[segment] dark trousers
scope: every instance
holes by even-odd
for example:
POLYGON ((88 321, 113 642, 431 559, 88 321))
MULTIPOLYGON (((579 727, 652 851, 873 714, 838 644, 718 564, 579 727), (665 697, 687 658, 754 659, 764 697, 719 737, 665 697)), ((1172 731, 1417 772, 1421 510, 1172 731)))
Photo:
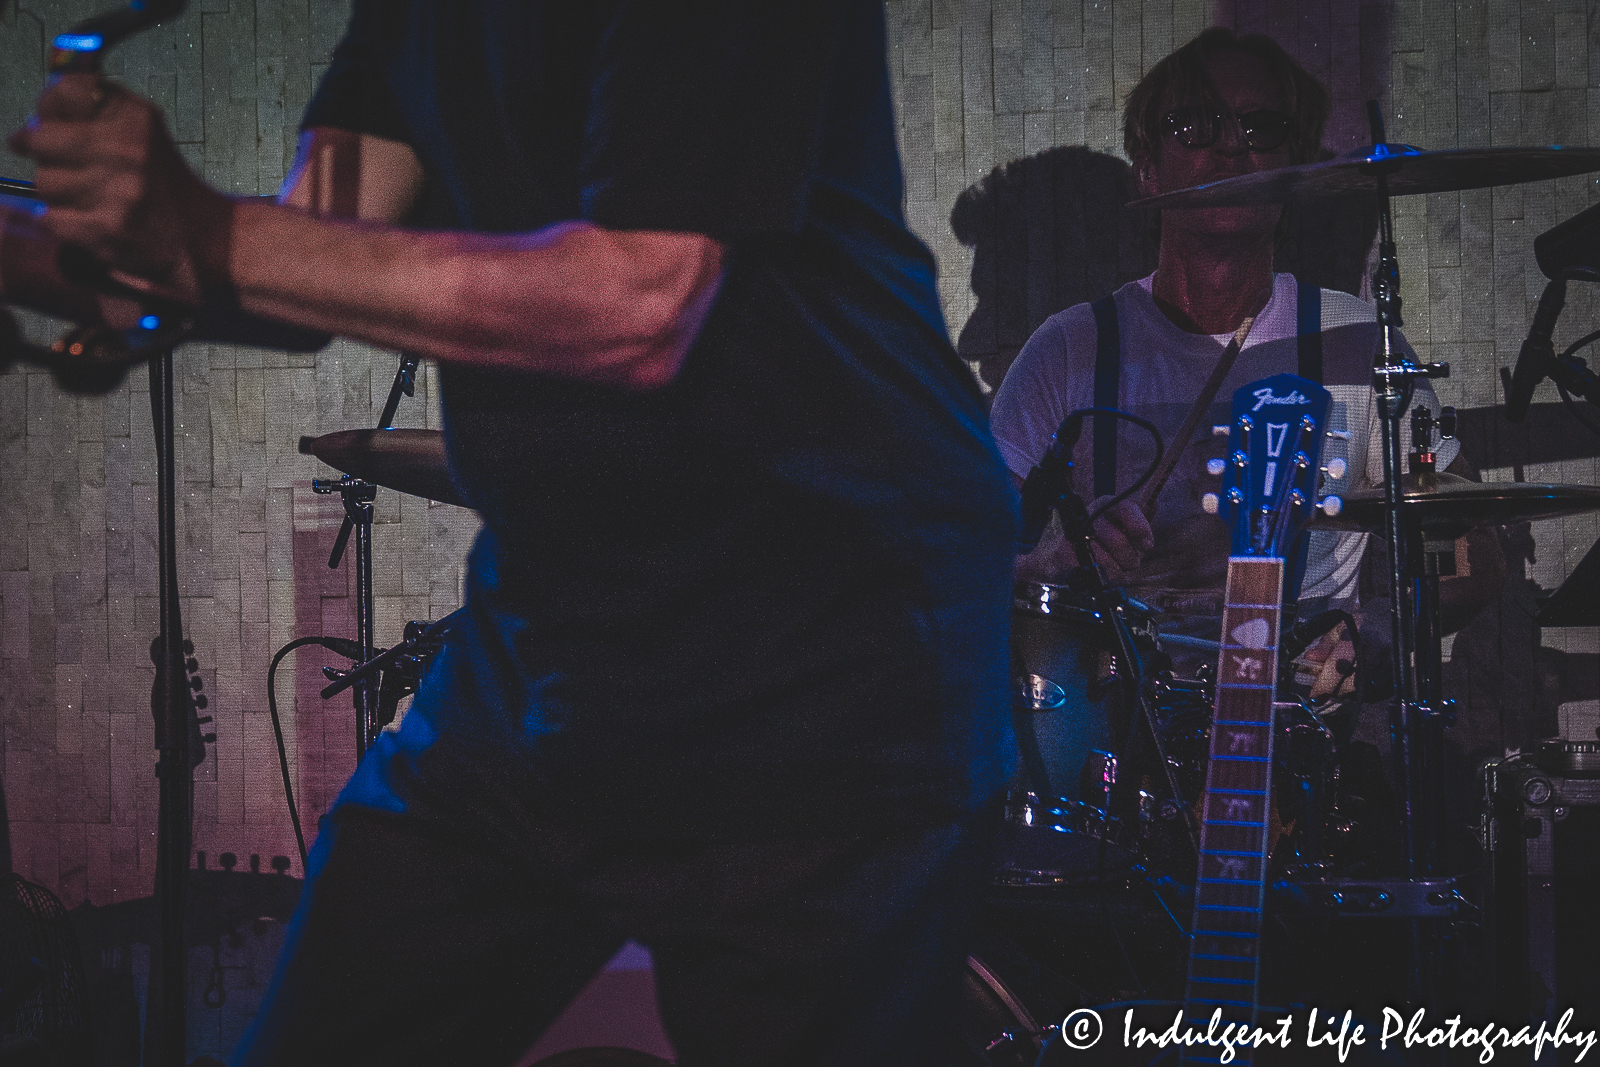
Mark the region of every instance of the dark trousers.
POLYGON ((492 840, 445 821, 343 803, 329 816, 312 855, 311 872, 277 975, 233 1065, 511 1065, 629 937, 647 945, 654 956, 661 1018, 684 1067, 794 1065, 925 1067, 959 1061, 949 1036, 979 890, 990 869, 996 818, 992 810, 954 823, 800 838, 653 822, 648 832, 619 818, 539 826, 513 841, 492 840))

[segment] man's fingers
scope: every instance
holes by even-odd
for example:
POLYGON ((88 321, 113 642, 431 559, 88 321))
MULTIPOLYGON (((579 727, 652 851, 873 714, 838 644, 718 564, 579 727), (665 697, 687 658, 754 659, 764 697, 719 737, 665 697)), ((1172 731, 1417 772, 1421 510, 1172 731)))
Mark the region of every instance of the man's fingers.
POLYGON ((92 159, 105 154, 105 147, 92 144, 92 133, 96 126, 93 122, 60 120, 45 121, 31 120, 28 125, 10 136, 8 143, 12 149, 43 164, 67 166, 80 166, 92 159))
POLYGON ((95 118, 113 102, 125 95, 125 91, 97 74, 74 73, 63 76, 41 95, 37 107, 39 118, 47 120, 83 121, 95 118))
POLYGON ((114 250, 105 237, 106 228, 100 221, 101 217, 98 212, 70 207, 52 208, 43 221, 51 234, 64 243, 81 247, 102 261, 110 261, 114 250))
POLYGON ((1143 512, 1132 499, 1119 502, 1115 507, 1109 510, 1104 518, 1116 526, 1123 534, 1129 545, 1145 553, 1154 547, 1154 535, 1149 523, 1143 512))
POLYGON ((1135 548, 1121 530, 1114 525, 1101 522, 1096 525, 1094 533, 1094 542, 1108 558, 1120 568, 1125 570, 1136 566, 1142 556, 1142 552, 1135 548))

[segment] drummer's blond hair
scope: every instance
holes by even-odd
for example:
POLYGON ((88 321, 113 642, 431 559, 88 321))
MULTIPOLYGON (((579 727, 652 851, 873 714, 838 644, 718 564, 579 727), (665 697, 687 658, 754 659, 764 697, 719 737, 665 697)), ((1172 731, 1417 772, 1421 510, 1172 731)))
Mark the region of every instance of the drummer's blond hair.
POLYGON ((1331 106, 1326 88, 1270 37, 1260 34, 1237 35, 1226 27, 1211 27, 1158 62, 1129 93, 1124 110, 1124 149, 1130 161, 1155 160, 1163 131, 1164 111, 1169 92, 1172 99, 1187 103, 1221 105, 1207 65, 1214 55, 1228 51, 1241 52, 1261 60, 1280 87, 1288 113, 1295 119, 1296 129, 1289 142, 1294 164, 1310 162, 1320 157, 1322 136, 1331 106))

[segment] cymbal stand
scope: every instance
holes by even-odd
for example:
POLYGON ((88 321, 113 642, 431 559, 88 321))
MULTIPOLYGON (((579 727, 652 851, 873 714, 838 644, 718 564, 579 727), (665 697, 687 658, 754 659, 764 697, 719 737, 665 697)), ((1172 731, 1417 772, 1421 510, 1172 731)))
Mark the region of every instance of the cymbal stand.
MULTIPOLYGON (((1399 161, 1375 163, 1364 169, 1375 178, 1379 207, 1379 260, 1372 280, 1382 352, 1372 374, 1381 423, 1385 502, 1385 532, 1388 542, 1394 696, 1391 700, 1390 719, 1396 788, 1401 800, 1404 874, 1411 881, 1433 874, 1435 842, 1423 832, 1428 822, 1421 815, 1430 792, 1419 746, 1425 731, 1422 723, 1437 711, 1417 687, 1417 646, 1412 589, 1407 574, 1412 557, 1413 530, 1409 528, 1403 505, 1401 427, 1417 379, 1449 377, 1448 363, 1417 365, 1405 359, 1397 344, 1397 332, 1402 323, 1398 256, 1393 234, 1387 175, 1399 167, 1399 161)), ((1414 1000, 1428 1000, 1437 988, 1433 937, 1414 919, 1410 923, 1409 992, 1414 1000)), ((1368 115, 1377 156, 1386 150, 1384 125, 1377 101, 1368 101, 1368 115)))
MULTIPOLYGON (((376 485, 347 475, 339 481, 312 480, 312 489, 317 494, 341 494, 345 511, 345 529, 355 529, 356 605, 357 640, 361 651, 360 663, 373 658, 375 643, 373 612, 373 585, 371 572, 373 504, 376 494, 376 485)), ((356 753, 358 761, 376 734, 376 690, 372 680, 367 679, 357 684, 352 695, 357 714, 356 753)), ((341 533, 341 539, 336 542, 328 564, 331 569, 338 567, 350 538, 341 533)))
MULTIPOLYGON (((371 536, 376 485, 348 476, 336 482, 313 479, 313 492, 320 494, 341 493, 345 510, 345 517, 330 554, 328 568, 337 569, 341 563, 352 533, 356 532, 356 587, 357 639, 363 654, 357 666, 371 661, 375 654, 373 573, 371 536)), ((356 753, 358 761, 386 723, 380 711, 380 693, 378 680, 367 673, 353 683, 353 700, 357 716, 356 753)), ((412 353, 403 353, 376 429, 383 430, 391 427, 402 395, 415 396, 415 378, 421 357, 412 353)))

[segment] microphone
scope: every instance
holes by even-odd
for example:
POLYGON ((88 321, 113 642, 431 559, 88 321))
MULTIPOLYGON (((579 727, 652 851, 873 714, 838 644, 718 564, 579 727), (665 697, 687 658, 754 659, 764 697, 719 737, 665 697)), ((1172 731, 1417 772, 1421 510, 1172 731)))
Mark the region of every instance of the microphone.
POLYGON ((1557 363, 1552 342, 1553 329, 1564 303, 1566 284, 1564 277, 1554 277, 1546 286, 1540 299, 1527 337, 1522 345, 1514 371, 1508 377, 1502 367, 1502 375, 1506 392, 1506 419, 1510 422, 1521 422, 1525 417, 1535 389, 1557 363))
POLYGON ((1536 260, 1542 272, 1550 279, 1571 278, 1600 282, 1600 203, 1560 223, 1538 236, 1534 242, 1536 260))
POLYGON ((1073 467, 1071 456, 1088 410, 1077 410, 1068 415, 1058 428, 1047 451, 1026 478, 1021 490, 1022 525, 1018 545, 1019 554, 1030 552, 1036 547, 1048 523, 1052 511, 1064 494, 1071 491, 1070 478, 1073 467))
POLYGON ((193 332, 194 324, 190 319, 164 320, 154 315, 146 317, 137 329, 122 331, 100 324, 80 326, 67 333, 48 348, 22 341, 14 326, 0 329, 0 370, 13 359, 48 368, 63 391, 77 395, 102 395, 119 387, 131 367, 183 341, 193 332))

